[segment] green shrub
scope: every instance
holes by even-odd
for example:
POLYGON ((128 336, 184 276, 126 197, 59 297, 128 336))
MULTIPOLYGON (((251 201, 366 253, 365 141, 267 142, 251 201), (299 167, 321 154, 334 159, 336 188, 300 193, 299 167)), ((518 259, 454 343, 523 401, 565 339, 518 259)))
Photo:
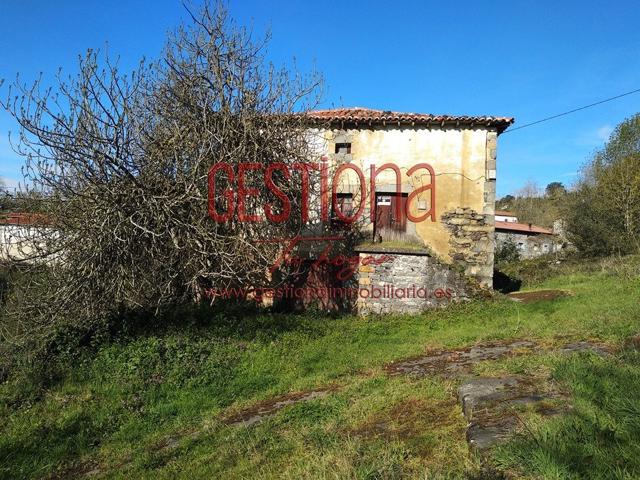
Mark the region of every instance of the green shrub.
POLYGON ((503 243, 496 249, 495 256, 495 260, 496 264, 500 264, 510 262, 514 262, 520 260, 520 253, 518 250, 517 246, 513 240, 509 239, 509 240, 503 243))
POLYGON ((574 254, 561 257, 553 255, 547 255, 529 259, 523 259, 518 261, 501 263, 498 268, 500 274, 525 287, 543 282, 548 279, 561 275, 569 275, 573 274, 599 272, 629 280, 640 278, 640 255, 612 256, 597 258, 588 258, 574 254))
POLYGON ((583 169, 581 176, 573 192, 566 196, 562 210, 570 240, 583 254, 593 256, 638 253, 640 249, 640 114, 636 114, 618 125, 604 147, 596 153, 583 169))

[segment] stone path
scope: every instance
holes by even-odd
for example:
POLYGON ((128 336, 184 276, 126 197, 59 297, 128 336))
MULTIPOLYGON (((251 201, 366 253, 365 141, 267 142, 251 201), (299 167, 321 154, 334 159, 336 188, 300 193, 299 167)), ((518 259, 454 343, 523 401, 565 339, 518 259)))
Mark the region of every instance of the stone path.
MULTIPOLYGON (((394 362, 386 366, 385 370, 389 376, 405 375, 418 377, 437 376, 461 381, 458 391, 458 400, 468 423, 467 439, 471 448, 476 451, 482 451, 507 438, 516 430, 521 422, 519 414, 524 410, 533 411, 544 416, 551 416, 567 410, 566 396, 548 379, 512 375, 503 377, 483 377, 473 376, 472 369, 479 362, 529 354, 535 351, 566 354, 584 351, 591 351, 602 356, 610 354, 608 347, 600 342, 583 341, 568 343, 558 348, 541 348, 537 343, 527 340, 510 340, 486 342, 462 349, 431 351, 423 355, 394 362)), ((324 397, 338 390, 338 386, 332 385, 324 388, 281 395, 258 403, 222 418, 224 424, 251 426, 273 416, 284 407, 324 397)))
POLYGON ((316 399, 325 397, 338 389, 337 386, 331 386, 324 388, 300 392, 296 392, 282 395, 260 402, 233 414, 223 419, 223 422, 228 425, 242 425, 249 426, 258 423, 267 418, 275 415, 278 411, 287 406, 316 399))
POLYGON ((602 356, 609 355, 607 346, 599 342, 582 341, 569 343, 554 349, 542 349, 535 342, 524 340, 514 340, 503 342, 487 342, 464 349, 435 351, 416 357, 395 362, 387 365, 386 370, 389 375, 431 376, 436 375, 448 378, 461 378, 462 382, 458 390, 458 399, 468 422, 467 439, 471 448, 477 451, 485 450, 513 433, 520 422, 519 412, 526 409, 547 416, 559 413, 566 409, 566 397, 547 379, 518 376, 494 377, 474 377, 468 378, 474 365, 481 361, 493 360, 531 353, 535 350, 542 352, 568 354, 583 351, 591 351, 602 356))
MULTIPOLYGON (((443 375, 449 377, 456 377, 464 373, 469 373, 475 363, 486 360, 494 360, 509 355, 523 354, 531 351, 537 346, 534 342, 519 340, 507 342, 493 342, 458 350, 440 350, 422 356, 400 361, 388 365, 384 368, 390 376, 401 375, 431 376, 436 375, 443 375)), ((258 403, 223 418, 223 422, 228 425, 240 425, 249 426, 260 422, 274 415, 283 408, 287 406, 315 399, 324 397, 337 390, 337 386, 330 386, 325 388, 287 394, 278 396, 258 403)))
POLYGON ((474 365, 481 361, 496 360, 502 357, 520 355, 532 352, 538 346, 534 342, 523 340, 505 342, 501 341, 489 342, 458 350, 439 350, 430 352, 424 355, 394 362, 385 367, 386 372, 391 376, 400 375, 425 376, 439 375, 446 377, 456 377, 470 372, 474 365))

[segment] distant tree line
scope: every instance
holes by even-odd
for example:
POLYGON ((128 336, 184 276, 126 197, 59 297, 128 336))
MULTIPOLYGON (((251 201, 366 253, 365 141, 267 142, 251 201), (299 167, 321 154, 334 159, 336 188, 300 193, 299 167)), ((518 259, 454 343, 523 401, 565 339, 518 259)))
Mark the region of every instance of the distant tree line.
POLYGON ((589 255, 624 254, 640 252, 640 114, 636 114, 616 127, 608 142, 584 166, 576 186, 566 197, 562 211, 571 240, 580 251, 589 255))
POLYGON ((543 191, 535 182, 529 181, 513 195, 508 195, 498 200, 496 208, 514 212, 522 223, 531 223, 550 228, 555 220, 562 219, 568 238, 581 254, 588 256, 598 256, 614 254, 626 254, 640 252, 640 113, 619 124, 603 148, 595 152, 582 168, 577 181, 569 190, 560 182, 549 183, 543 191))
POLYGON ((499 210, 507 210, 516 214, 520 223, 530 223, 549 228, 553 226, 554 221, 560 218, 561 214, 560 209, 564 196, 567 191, 563 184, 559 182, 551 182, 544 190, 536 183, 532 181, 527 181, 524 186, 515 192, 515 195, 507 195, 498 200, 496 207, 499 210))

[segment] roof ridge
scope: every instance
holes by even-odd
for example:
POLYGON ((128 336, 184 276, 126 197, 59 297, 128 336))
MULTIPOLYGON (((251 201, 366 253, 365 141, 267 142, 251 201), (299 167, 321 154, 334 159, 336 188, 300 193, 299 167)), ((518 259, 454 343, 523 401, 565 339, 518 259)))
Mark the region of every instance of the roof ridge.
POLYGON ((461 125, 478 126, 483 125, 496 128, 499 134, 513 123, 514 119, 510 117, 502 117, 485 115, 481 116, 401 112, 397 112, 389 110, 379 110, 362 107, 342 107, 338 108, 310 111, 305 113, 312 121, 323 121, 337 124, 342 127, 346 124, 360 125, 369 124, 387 125, 387 122, 408 125, 438 125, 442 126, 449 125, 457 126, 461 125))
MULTIPOLYGON (((352 107, 339 107, 329 108, 323 109, 311 110, 312 114, 314 112, 328 112, 346 110, 364 110, 372 112, 379 112, 390 111, 388 110, 376 109, 368 107, 354 106, 352 107)), ((400 112, 395 112, 398 113, 400 112)))

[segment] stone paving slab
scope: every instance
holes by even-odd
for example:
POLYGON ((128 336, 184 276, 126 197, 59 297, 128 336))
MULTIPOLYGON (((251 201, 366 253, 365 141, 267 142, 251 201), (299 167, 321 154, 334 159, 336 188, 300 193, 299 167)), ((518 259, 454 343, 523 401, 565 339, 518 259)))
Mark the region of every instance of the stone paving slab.
POLYGON ((531 408, 546 416, 560 412, 558 408, 549 408, 550 402, 563 398, 562 394, 544 382, 535 382, 529 378, 518 376, 508 376, 503 378, 478 377, 470 379, 462 383, 458 390, 458 398, 463 410, 464 415, 469 424, 467 431, 467 441, 473 450, 482 451, 507 438, 516 430, 519 422, 518 412, 524 408, 531 408))
POLYGON ((434 351, 420 356, 394 362, 386 366, 385 369, 389 375, 409 375, 418 376, 439 375, 447 377, 453 377, 470 372, 474 365, 479 362, 489 360, 496 360, 502 357, 530 353, 535 349, 536 343, 525 340, 517 340, 505 342, 490 342, 473 346, 468 348, 455 350, 444 350, 434 351))
POLYGON ((223 419, 223 422, 228 425, 240 425, 249 426, 260 422, 267 418, 274 416, 279 411, 287 406, 316 399, 325 397, 337 390, 337 386, 329 386, 329 387, 307 391, 297 392, 281 395, 258 403, 237 412, 223 419))
POLYGON ((600 342, 584 341, 579 341, 577 342, 568 343, 558 349, 558 353, 568 354, 582 352, 591 352, 603 357, 611 354, 611 348, 605 344, 600 342))

